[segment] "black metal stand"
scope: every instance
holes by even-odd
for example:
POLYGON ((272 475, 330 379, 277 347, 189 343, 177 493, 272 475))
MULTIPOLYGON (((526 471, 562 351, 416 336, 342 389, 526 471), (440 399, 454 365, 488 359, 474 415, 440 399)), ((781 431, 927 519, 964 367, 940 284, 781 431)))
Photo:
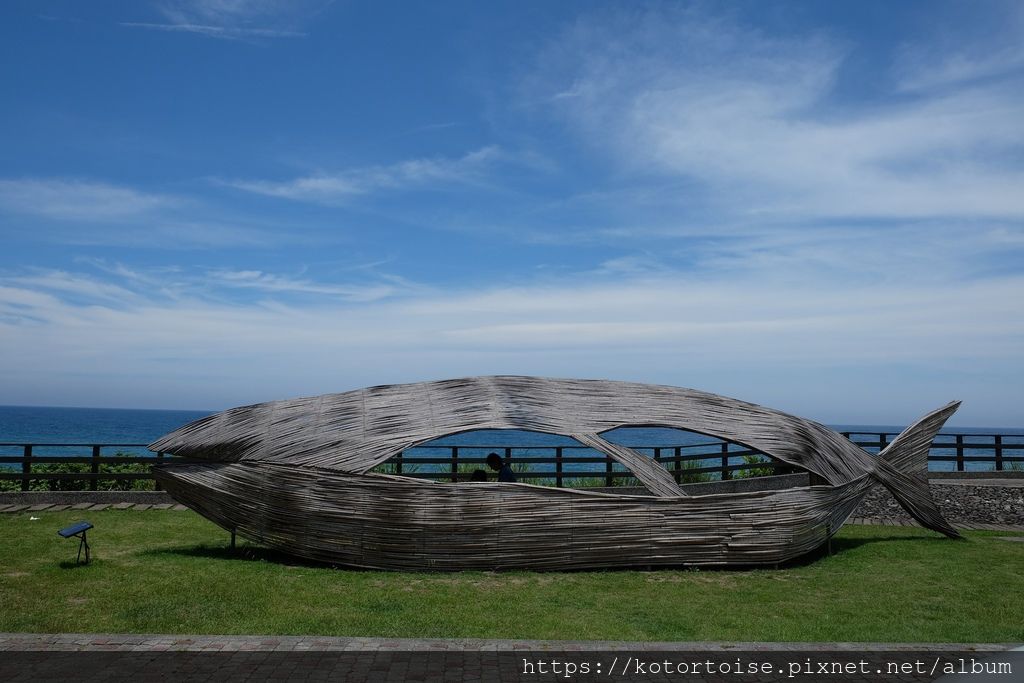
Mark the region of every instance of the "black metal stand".
POLYGON ((80 539, 80 543, 77 557, 76 558, 76 563, 80 563, 83 547, 85 551, 85 564, 88 564, 90 560, 90 548, 86 536, 86 532, 84 531, 79 535, 80 539))
POLYGON ((80 541, 78 552, 76 559, 76 564, 80 564, 82 552, 84 548, 85 554, 85 564, 88 564, 90 560, 90 548, 87 539, 87 531, 93 528, 92 523, 83 520, 57 531, 58 535, 64 538, 69 538, 78 537, 80 541))

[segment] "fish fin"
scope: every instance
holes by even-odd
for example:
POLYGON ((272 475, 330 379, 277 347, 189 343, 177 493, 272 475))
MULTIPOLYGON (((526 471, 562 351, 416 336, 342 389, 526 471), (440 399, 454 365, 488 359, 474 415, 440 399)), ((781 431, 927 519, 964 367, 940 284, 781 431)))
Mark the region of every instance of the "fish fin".
POLYGON ((878 463, 873 476, 887 488, 906 511, 925 527, 958 539, 961 535, 942 515, 930 494, 927 475, 927 458, 933 440, 946 421, 960 406, 960 401, 955 401, 926 415, 899 434, 890 445, 880 452, 878 463))

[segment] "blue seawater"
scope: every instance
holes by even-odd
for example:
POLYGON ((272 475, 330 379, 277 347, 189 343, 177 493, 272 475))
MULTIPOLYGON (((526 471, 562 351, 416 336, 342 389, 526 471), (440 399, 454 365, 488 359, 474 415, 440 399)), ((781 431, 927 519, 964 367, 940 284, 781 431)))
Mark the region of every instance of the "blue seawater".
MULTIPOLYGON (((146 444, 187 423, 208 415, 208 411, 156 410, 0 406, 0 443, 146 444)), ((555 446, 580 446, 570 438, 535 432, 516 430, 479 430, 444 437, 406 453, 411 458, 447 457, 451 446, 460 446, 461 457, 482 457, 492 450, 515 446, 515 457, 551 457, 555 446)), ((630 428, 609 432, 605 436, 616 443, 640 448, 651 455, 655 447, 665 449, 660 453, 668 458, 674 446, 691 446, 684 453, 707 453, 709 462, 720 461, 720 444, 713 438, 690 432, 661 428, 630 428)), ((1003 444, 1024 444, 1024 428, 960 428, 948 428, 943 432, 973 435, 968 442, 993 444, 992 434, 1003 434, 1003 444)), ((588 449, 571 448, 564 450, 567 472, 599 469, 594 464, 569 462, 574 458, 596 457, 600 455, 588 449)), ((904 427, 889 425, 831 425, 836 431, 875 434, 880 432, 899 433, 904 427)), ((35 446, 34 455, 86 455, 91 452, 88 447, 59 449, 35 446)), ((104 456, 119 451, 142 455, 150 454, 144 447, 109 446, 103 450, 104 456)), ((21 456, 22 449, 15 446, 0 446, 1 456, 21 456)), ((932 462, 930 468, 936 471, 956 469, 954 462, 932 462)), ((992 470, 992 463, 967 462, 967 470, 992 470)), ((932 455, 955 455, 953 448, 932 450, 932 455)), ((991 451, 973 451, 968 448, 966 455, 989 455, 991 451)), ((1024 450, 1008 450, 1005 455, 1024 455, 1024 450)), ((741 450, 739 446, 733 445, 729 451, 741 450)))
MULTIPOLYGON (((208 411, 155 410, 45 407, 0 406, 0 443, 126 444, 147 444, 187 423, 208 415, 208 411)), ((36 446, 33 450, 34 455, 61 455, 90 454, 90 449, 48 448, 36 446)), ((145 448, 109 447, 102 450, 105 456, 119 451, 142 455, 150 454, 145 448)), ((17 447, 0 447, 0 455, 22 455, 22 450, 17 447)))

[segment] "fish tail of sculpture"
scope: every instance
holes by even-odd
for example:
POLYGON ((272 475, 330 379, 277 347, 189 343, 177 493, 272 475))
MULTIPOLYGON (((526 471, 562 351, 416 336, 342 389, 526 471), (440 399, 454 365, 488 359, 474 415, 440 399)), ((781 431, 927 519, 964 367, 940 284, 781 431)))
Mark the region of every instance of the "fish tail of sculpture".
POLYGON ((942 515, 930 494, 927 473, 927 458, 933 440, 946 421, 959 408, 960 402, 956 401, 926 415, 902 432, 890 445, 880 452, 876 468, 872 476, 886 487, 906 511, 924 526, 953 538, 959 538, 960 534, 942 515))

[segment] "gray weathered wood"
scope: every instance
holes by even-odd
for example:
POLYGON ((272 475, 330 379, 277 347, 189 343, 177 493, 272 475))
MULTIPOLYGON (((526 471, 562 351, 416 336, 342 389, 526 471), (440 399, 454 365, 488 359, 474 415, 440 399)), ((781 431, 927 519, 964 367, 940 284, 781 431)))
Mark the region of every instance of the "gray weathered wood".
POLYGON ((837 531, 867 490, 881 482, 921 524, 954 537, 958 533, 940 515, 920 474, 932 438, 958 404, 953 403, 925 417, 897 438, 880 456, 874 457, 824 425, 749 403, 691 389, 600 380, 572 380, 500 376, 389 386, 235 408, 191 423, 151 444, 149 449, 206 460, 210 463, 156 467, 156 478, 175 498, 221 525, 260 542, 308 558, 349 565, 385 568, 565 568, 684 564, 773 564, 807 553, 837 531), (526 484, 440 483, 367 471, 407 449, 445 435, 471 430, 512 428, 570 435, 628 467, 655 496, 630 496, 546 488, 526 484), (601 432, 624 426, 666 426, 699 432, 742 444, 810 472, 827 485, 754 493, 686 496, 660 462, 601 438, 601 432))

